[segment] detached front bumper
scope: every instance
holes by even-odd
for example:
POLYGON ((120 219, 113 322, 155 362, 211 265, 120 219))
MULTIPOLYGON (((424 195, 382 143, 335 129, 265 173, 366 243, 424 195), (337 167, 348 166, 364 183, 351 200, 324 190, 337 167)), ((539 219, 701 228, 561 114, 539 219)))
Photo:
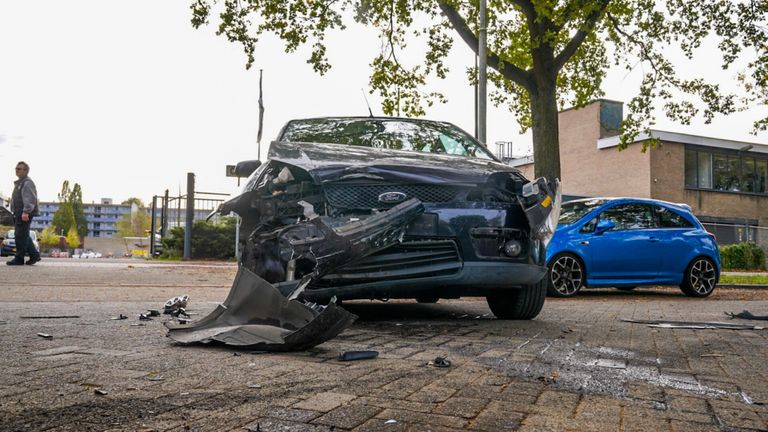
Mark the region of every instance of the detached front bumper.
POLYGON ((378 299, 428 297, 452 298, 466 296, 483 296, 502 290, 518 289, 522 286, 538 283, 546 275, 547 267, 538 265, 523 263, 489 262, 473 262, 463 263, 453 274, 413 278, 402 278, 328 287, 312 287, 304 291, 303 296, 309 301, 323 301, 335 296, 340 299, 378 299))

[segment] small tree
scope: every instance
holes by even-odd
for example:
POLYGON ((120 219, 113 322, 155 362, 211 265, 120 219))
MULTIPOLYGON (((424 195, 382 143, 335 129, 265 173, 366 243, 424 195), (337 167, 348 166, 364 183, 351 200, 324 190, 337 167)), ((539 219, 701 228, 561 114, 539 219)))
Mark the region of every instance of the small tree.
POLYGON ((146 209, 135 206, 132 206, 132 211, 123 215, 117 223, 117 233, 119 237, 141 237, 145 236, 147 231, 151 228, 151 217, 146 213, 146 209))
POLYGON ((79 247, 81 243, 76 227, 73 224, 70 228, 66 237, 67 244, 70 248, 74 249, 79 247))

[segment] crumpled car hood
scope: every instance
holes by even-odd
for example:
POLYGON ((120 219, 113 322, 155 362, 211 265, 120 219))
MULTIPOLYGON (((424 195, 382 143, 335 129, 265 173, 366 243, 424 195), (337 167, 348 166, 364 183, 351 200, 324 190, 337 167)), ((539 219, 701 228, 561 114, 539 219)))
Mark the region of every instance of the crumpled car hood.
POLYGON ((270 144, 269 159, 301 168, 308 172, 316 183, 352 179, 366 179, 389 181, 427 183, 484 184, 490 175, 501 172, 520 173, 517 169, 495 161, 446 155, 334 144, 302 143, 274 141, 270 144))

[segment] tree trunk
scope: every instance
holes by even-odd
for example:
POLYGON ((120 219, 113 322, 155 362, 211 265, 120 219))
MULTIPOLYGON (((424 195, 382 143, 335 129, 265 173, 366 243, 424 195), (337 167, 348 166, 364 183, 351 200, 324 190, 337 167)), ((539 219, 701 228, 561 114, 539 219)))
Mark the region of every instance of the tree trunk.
POLYGON ((554 80, 537 80, 536 87, 530 93, 532 120, 532 137, 534 154, 535 172, 536 177, 544 177, 551 181, 561 177, 560 166, 558 119, 558 111, 556 93, 556 86, 554 80))

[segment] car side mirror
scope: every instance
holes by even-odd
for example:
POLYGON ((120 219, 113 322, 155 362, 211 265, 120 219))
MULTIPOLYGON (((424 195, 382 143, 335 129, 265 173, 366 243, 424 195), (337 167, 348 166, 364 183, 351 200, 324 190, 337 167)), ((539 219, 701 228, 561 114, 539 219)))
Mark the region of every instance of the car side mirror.
POLYGON ((609 220, 600 220, 597 225, 595 231, 595 235, 600 235, 612 229, 616 226, 614 222, 609 220))
POLYGON ((250 160, 238 162, 235 168, 235 175, 238 177, 249 177, 261 164, 261 160, 250 160))

